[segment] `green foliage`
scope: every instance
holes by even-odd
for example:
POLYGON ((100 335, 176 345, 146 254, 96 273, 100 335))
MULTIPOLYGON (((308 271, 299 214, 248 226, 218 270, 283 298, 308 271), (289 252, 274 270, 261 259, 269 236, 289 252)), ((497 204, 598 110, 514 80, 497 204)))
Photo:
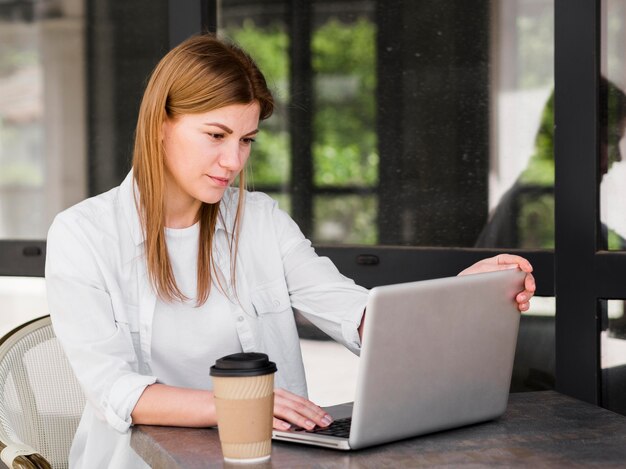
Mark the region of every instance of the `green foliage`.
MULTIPOLYGON (((518 247, 529 249, 554 249, 554 194, 544 194, 538 197, 528 195, 520 198, 520 209, 517 221, 518 233, 518 247)), ((535 141, 535 148, 527 166, 520 176, 521 187, 553 187, 555 174, 554 153, 554 93, 552 93, 545 104, 541 117, 540 124, 535 141)))
POLYGON ((253 146, 249 162, 249 179, 251 186, 274 185, 288 184, 290 163, 289 137, 286 127, 286 120, 285 103, 288 99, 288 36, 282 25, 277 23, 263 28, 256 26, 252 20, 245 20, 241 26, 225 28, 225 35, 233 40, 249 53, 263 72, 275 98, 276 106, 274 115, 260 125, 261 130, 253 146))
POLYGON ((553 194, 545 194, 538 197, 522 197, 518 222, 518 230, 519 244, 517 247, 524 249, 554 249, 554 198, 553 194))
POLYGON ((535 145, 534 152, 530 159, 527 167, 522 174, 520 178, 521 182, 526 185, 530 185, 535 184, 545 186, 553 186, 555 170, 554 163, 554 92, 552 92, 547 101, 542 112, 540 124, 535 141, 535 145))
POLYGON ((377 201, 375 196, 368 196, 349 195, 345 196, 319 196, 314 199, 314 217, 315 223, 314 238, 317 242, 343 244, 376 244, 378 235, 376 221, 377 201))
POLYGON ((362 17, 353 23, 347 24, 332 19, 315 31, 312 40, 312 64, 316 79, 316 91, 313 152, 315 173, 313 182, 319 186, 336 186, 355 185, 372 186, 377 183, 378 169, 377 141, 375 131, 375 86, 375 25, 366 19, 362 17))
POLYGON ((288 35, 283 25, 278 23, 262 28, 256 26, 253 20, 247 18, 240 27, 225 27, 224 35, 232 39, 252 56, 264 75, 277 100, 284 102, 288 101, 287 88, 289 68, 288 52, 289 42, 288 35))
MULTIPOLYGON (((378 158, 375 128, 376 105, 375 100, 375 26, 371 21, 361 18, 351 24, 332 19, 314 31, 312 39, 312 63, 315 87, 312 148, 315 186, 345 186, 350 185, 375 186, 378 178, 378 158)), ((224 33, 251 54, 264 74, 275 96, 277 105, 274 116, 262 124, 249 161, 248 180, 252 188, 270 185, 287 185, 290 177, 290 146, 287 122, 288 116, 287 106, 298 106, 299 102, 289 102, 288 86, 289 74, 289 38, 284 26, 279 23, 262 27, 258 26, 251 20, 245 20, 241 25, 227 26, 224 33)), ((325 234, 330 226, 341 227, 342 236, 336 242, 375 243, 377 238, 375 218, 377 211, 375 198, 352 196, 330 197, 317 197, 315 204, 315 228, 314 239, 329 241, 325 234)), ((290 205, 285 198, 284 205, 290 205)))
MULTIPOLYGON (((554 92, 552 92, 545 105, 541 117, 540 124, 535 141, 534 152, 530 159, 527 167, 520 176, 520 182, 522 186, 531 187, 535 186, 548 187, 554 187, 555 177, 554 144, 554 92)), ((520 216, 517 221, 519 242, 519 248, 541 248, 550 249, 554 248, 554 194, 546 194, 538 199, 529 198, 521 200, 520 216)), ((621 124, 624 116, 622 107, 626 99, 622 92, 613 83, 606 81, 606 88, 601 88, 600 97, 600 131, 606 135, 607 141, 607 155, 609 167, 618 160, 619 150, 619 143, 622 134, 621 124)), ((608 243, 609 249, 623 249, 622 240, 616 233, 608 229, 608 243)))
POLYGON ((289 140, 289 136, 288 132, 279 130, 273 131, 262 131, 256 138, 248 164, 248 168, 250 175, 248 182, 253 188, 258 185, 279 185, 284 184, 289 180, 290 168, 291 163, 288 156, 289 140))

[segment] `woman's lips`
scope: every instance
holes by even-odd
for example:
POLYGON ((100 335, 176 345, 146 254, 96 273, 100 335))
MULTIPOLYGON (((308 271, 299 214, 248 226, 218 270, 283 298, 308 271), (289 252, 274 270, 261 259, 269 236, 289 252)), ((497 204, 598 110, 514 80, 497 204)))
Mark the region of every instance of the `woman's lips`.
POLYGON ((228 186, 229 182, 229 180, 228 178, 224 178, 212 176, 209 176, 210 180, 211 179, 217 184, 224 187, 228 186))

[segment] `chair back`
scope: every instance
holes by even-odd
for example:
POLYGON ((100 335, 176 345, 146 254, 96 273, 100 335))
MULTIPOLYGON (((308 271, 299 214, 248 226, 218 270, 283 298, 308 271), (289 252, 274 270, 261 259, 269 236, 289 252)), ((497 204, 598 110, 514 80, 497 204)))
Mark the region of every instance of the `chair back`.
POLYGON ((49 316, 45 316, 18 327, 0 339, 0 440, 5 446, 23 444, 33 448, 46 458, 53 468, 67 468, 69 451, 73 438, 85 405, 85 397, 64 353, 54 334, 49 316))

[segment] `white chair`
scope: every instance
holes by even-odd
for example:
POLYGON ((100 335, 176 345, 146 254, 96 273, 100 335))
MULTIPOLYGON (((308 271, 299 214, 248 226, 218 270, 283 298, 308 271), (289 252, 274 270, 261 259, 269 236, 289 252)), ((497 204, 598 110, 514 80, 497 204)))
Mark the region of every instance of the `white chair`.
POLYGON ((54 334, 49 316, 45 316, 18 327, 0 339, 0 448, 3 462, 10 467, 32 469, 67 468, 69 450, 85 404, 85 398, 63 351, 54 334), (10 462, 16 452, 37 453, 29 455, 22 455, 10 462))

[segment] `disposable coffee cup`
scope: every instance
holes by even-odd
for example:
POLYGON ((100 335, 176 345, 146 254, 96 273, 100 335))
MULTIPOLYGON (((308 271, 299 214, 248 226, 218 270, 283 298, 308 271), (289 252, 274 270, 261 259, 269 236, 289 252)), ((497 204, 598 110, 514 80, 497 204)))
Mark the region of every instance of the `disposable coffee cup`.
POLYGON ((213 388, 217 414, 218 432, 225 461, 233 463, 257 463, 270 459, 273 422, 274 390, 274 374, 277 369, 275 363, 271 362, 265 353, 237 353, 220 358, 209 370, 213 380, 213 388))

